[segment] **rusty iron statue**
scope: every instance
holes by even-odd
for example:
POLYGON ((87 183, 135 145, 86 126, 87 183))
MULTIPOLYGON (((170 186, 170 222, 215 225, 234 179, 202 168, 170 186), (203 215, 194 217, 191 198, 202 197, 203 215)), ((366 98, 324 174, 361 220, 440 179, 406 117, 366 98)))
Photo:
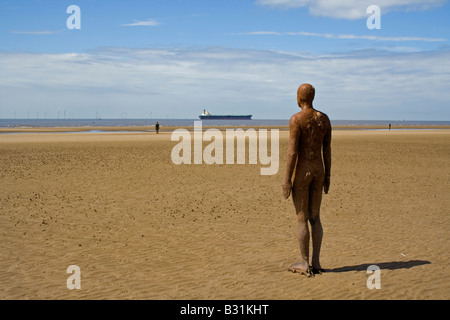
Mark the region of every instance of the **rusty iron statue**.
POLYGON ((291 192, 297 216, 298 231, 297 235, 300 247, 301 261, 292 265, 288 270, 308 276, 324 272, 320 264, 320 253, 323 235, 323 230, 320 218, 320 209, 322 198, 322 192, 328 193, 330 185, 331 163, 331 124, 327 115, 313 108, 313 102, 315 95, 315 88, 309 84, 303 84, 298 88, 297 101, 301 111, 293 115, 289 123, 290 132, 285 180, 282 186, 285 199, 289 199, 291 192), (309 259, 310 232, 308 222, 311 226, 311 231, 313 252, 310 266, 309 259))

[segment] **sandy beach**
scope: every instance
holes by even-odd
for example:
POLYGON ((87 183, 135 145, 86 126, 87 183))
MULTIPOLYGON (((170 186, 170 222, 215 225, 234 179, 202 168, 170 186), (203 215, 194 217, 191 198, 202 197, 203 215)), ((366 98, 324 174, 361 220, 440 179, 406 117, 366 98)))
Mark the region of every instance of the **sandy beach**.
POLYGON ((280 167, 277 175, 260 176, 260 165, 175 165, 171 160, 171 150, 178 143, 170 141, 171 133, 167 128, 161 133, 76 133, 0 134, 0 299, 267 299, 271 300, 324 299, 450 299, 449 234, 450 129, 430 130, 334 130, 332 145, 332 172, 330 193, 323 197, 321 216, 324 230, 321 264, 329 272, 309 278, 286 271, 299 258, 294 207, 291 199, 283 200, 281 188, 285 166, 288 131, 280 131, 280 167), (66 282, 69 276, 66 271, 70 265, 78 265, 81 271, 81 290, 68 290, 66 282), (366 270, 372 264, 381 268, 381 289, 368 290, 366 270))

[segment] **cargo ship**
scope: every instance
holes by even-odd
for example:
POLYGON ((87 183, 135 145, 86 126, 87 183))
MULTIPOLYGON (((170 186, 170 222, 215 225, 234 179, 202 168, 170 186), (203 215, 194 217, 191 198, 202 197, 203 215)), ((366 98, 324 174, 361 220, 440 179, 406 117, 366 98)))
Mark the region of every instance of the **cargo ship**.
POLYGON ((205 120, 251 120, 252 116, 253 115, 213 115, 209 112, 204 109, 202 113, 199 117, 200 119, 205 120))

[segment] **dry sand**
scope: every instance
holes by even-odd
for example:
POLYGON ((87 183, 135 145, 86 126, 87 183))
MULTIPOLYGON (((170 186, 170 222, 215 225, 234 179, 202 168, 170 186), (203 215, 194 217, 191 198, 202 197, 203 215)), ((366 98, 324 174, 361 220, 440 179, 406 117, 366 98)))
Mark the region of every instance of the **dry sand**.
POLYGON ((299 253, 296 237, 295 215, 291 199, 283 200, 280 186, 284 175, 288 132, 280 132, 280 170, 276 176, 260 176, 260 165, 174 165, 169 157, 176 142, 171 142, 169 132, 158 135, 149 133, 43 134, 0 135, 0 299, 309 299, 450 299, 449 232, 450 130, 335 131, 333 135, 333 164, 330 194, 323 197, 322 214, 324 233, 321 262, 327 273, 310 278, 287 272, 288 267, 298 259, 299 253), (367 267, 373 263, 381 268, 381 290, 367 289, 367 267), (68 290, 66 268, 77 264, 81 270, 81 290, 68 290))

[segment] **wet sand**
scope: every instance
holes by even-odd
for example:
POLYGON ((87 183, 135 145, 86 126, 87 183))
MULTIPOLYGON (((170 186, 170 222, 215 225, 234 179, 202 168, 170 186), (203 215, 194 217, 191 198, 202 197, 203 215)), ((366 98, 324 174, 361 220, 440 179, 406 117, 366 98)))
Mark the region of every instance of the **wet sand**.
MULTIPOLYGON (((0 134, 13 133, 74 133, 78 132, 82 133, 101 132, 137 132, 155 132, 155 126, 143 126, 123 127, 117 126, 113 127, 103 126, 90 126, 84 127, 79 127, 4 127, 0 128, 0 134)), ((376 125, 367 125, 363 126, 349 125, 338 125, 333 126, 333 130, 388 130, 388 126, 376 125)), ((412 129, 416 130, 431 129, 450 129, 450 126, 444 125, 395 125, 390 129, 395 130, 412 129)), ((284 126, 234 126, 218 127, 218 129, 223 130, 226 128, 252 128, 259 129, 257 128, 277 129, 281 131, 288 131, 289 129, 288 125, 284 126)), ((170 126, 162 126, 160 131, 163 132, 170 133, 179 128, 178 127, 170 126)), ((206 122, 203 122, 203 129, 214 128, 206 122)), ((182 128, 192 131, 194 126, 184 127, 182 128)))
POLYGON ((296 236, 295 215, 291 199, 282 199, 281 184, 284 176, 288 131, 280 131, 280 170, 276 176, 260 176, 261 165, 173 165, 170 155, 174 144, 167 129, 161 133, 67 133, 0 135, 0 299, 336 299, 450 299, 449 232, 450 130, 334 130, 332 143, 333 161, 330 194, 323 197, 322 214, 324 233, 321 262, 327 273, 310 278, 288 272, 288 267, 298 260, 299 252, 296 236), (81 268, 81 290, 68 290, 66 268, 75 264, 81 268), (368 290, 366 283, 369 275, 365 272, 371 264, 381 267, 381 290, 368 290))

